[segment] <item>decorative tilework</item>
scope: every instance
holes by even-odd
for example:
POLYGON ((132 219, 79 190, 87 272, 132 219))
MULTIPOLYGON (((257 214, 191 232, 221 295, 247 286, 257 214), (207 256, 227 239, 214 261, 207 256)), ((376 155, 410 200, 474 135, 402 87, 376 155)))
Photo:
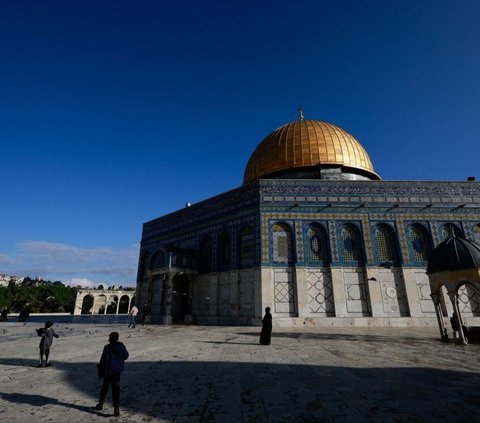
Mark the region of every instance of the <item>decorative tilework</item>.
POLYGON ((472 287, 468 285, 462 285, 458 291, 458 296, 460 311, 464 317, 472 317, 480 315, 480 294, 472 287))
POLYGON ((275 312, 278 313, 287 313, 292 316, 296 311, 295 296, 295 286, 293 278, 293 269, 285 268, 283 269, 275 269, 274 274, 274 290, 275 312))
POLYGON ((331 273, 319 270, 317 271, 308 271, 306 276, 308 299, 308 309, 310 313, 323 314, 327 316, 334 316, 335 314, 332 282, 331 273))
POLYGON ((345 279, 344 283, 346 298, 348 315, 362 317, 360 316, 368 316, 371 314, 370 309, 370 305, 368 287, 364 270, 363 271, 349 272, 344 274, 345 279))
POLYGON ((331 250, 332 261, 335 262, 339 262, 340 260, 338 247, 337 236, 337 226, 335 221, 331 221, 328 225, 329 229, 329 236, 330 240, 331 250))
POLYGON ((297 253, 297 261, 299 262, 303 262, 305 261, 304 252, 303 235, 302 226, 302 222, 300 221, 296 221, 295 224, 296 249, 297 253))
POLYGON ((439 235, 439 227, 437 222, 432 222, 430 226, 431 230, 432 238, 434 246, 435 248, 441 241, 439 235))
POLYGON ((372 242, 370 232, 371 234, 370 227, 368 218, 369 217, 365 215, 362 219, 363 239, 364 240, 366 257, 367 262, 372 263, 374 262, 374 256, 372 248, 372 242))

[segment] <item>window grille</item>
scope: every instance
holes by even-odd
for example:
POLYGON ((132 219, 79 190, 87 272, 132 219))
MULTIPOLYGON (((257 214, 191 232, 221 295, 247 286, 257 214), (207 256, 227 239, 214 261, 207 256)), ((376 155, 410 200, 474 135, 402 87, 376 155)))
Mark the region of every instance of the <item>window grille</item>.
POLYGON ((293 261, 292 246, 292 234, 290 228, 286 225, 279 224, 275 224, 272 228, 272 240, 273 244, 272 248, 273 256, 273 261, 279 263, 287 263, 293 261))
POLYGON ((416 225, 411 228, 410 233, 410 240, 412 248, 413 256, 413 260, 416 262, 428 261, 428 241, 427 236, 425 231, 421 226, 416 225))
POLYGON ((221 263, 224 267, 230 264, 230 239, 229 234, 225 233, 221 235, 220 241, 221 263))
POLYGON ((308 253, 309 261, 313 262, 317 262, 326 261, 326 255, 324 237, 322 230, 318 225, 313 225, 309 227, 307 232, 308 246, 308 253))
POLYGON ((242 262, 246 261, 254 257, 254 249, 255 235, 253 230, 249 225, 241 229, 240 236, 240 258, 242 262))
POLYGON ((198 264, 200 272, 207 272, 211 271, 212 267, 212 244, 209 236, 202 241, 200 251, 200 259, 198 264))
POLYGON ((393 262, 394 258, 394 251, 392 245, 392 241, 391 234, 388 228, 384 226, 378 226, 375 231, 375 236, 377 243, 377 250, 378 258, 380 262, 385 262, 389 261, 393 262))
POLYGON ((356 261, 360 261, 361 259, 360 246, 357 232, 354 227, 348 226, 343 226, 341 233, 341 238, 343 246, 343 260, 347 262, 356 261))

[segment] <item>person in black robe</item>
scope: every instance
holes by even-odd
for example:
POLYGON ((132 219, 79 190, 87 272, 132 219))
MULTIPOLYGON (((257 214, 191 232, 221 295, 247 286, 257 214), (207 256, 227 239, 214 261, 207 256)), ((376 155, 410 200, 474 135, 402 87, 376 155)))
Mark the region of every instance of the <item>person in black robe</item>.
POLYGON ((272 323, 272 316, 270 312, 270 307, 266 307, 265 310, 265 315, 263 319, 262 320, 262 328, 260 336, 260 344, 265 345, 270 345, 271 341, 272 323))

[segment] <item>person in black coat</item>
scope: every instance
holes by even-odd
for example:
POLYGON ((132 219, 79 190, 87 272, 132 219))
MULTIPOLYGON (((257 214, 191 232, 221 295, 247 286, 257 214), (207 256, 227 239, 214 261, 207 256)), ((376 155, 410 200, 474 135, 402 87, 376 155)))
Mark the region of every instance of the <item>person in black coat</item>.
POLYGON ((260 344, 265 345, 270 345, 271 341, 272 323, 272 316, 270 312, 270 307, 266 307, 265 310, 265 315, 263 319, 262 320, 262 328, 260 336, 260 344))
POLYGON ((119 416, 120 384, 120 378, 121 374, 124 369, 124 361, 128 359, 129 354, 124 344, 118 341, 120 335, 116 332, 112 332, 109 336, 109 344, 104 347, 100 361, 100 362, 97 366, 99 379, 103 379, 103 383, 101 388, 99 402, 94 409, 98 410, 102 410, 110 384, 112 387, 112 396, 114 408, 114 416, 119 416))

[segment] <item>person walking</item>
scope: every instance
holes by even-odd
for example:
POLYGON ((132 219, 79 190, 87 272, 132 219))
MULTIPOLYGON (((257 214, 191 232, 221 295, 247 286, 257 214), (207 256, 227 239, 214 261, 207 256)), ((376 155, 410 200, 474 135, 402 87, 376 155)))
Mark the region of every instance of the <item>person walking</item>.
POLYGON ((272 316, 270 312, 270 307, 266 307, 265 310, 265 315, 263 319, 262 320, 262 328, 260 336, 260 344, 265 345, 270 345, 271 341, 272 323, 272 316))
POLYGON ((131 309, 129 313, 129 314, 130 317, 128 326, 130 329, 131 325, 134 329, 136 323, 135 319, 138 313, 138 308, 134 305, 131 309))
POLYGON ((147 304, 145 304, 142 309, 141 318, 141 323, 142 327, 144 326, 147 321, 149 312, 149 308, 147 304))
POLYGON ((104 347, 99 363, 97 366, 99 379, 103 378, 103 382, 100 393, 99 401, 95 408, 97 410, 103 410, 103 406, 110 386, 111 385, 113 405, 114 407, 114 416, 119 416, 120 390, 120 378, 121 374, 124 369, 124 361, 128 359, 129 354, 125 346, 122 342, 119 342, 119 336, 118 332, 112 332, 109 336, 109 344, 104 347))
POLYGON ((53 342, 53 337, 58 338, 60 335, 56 334, 53 328, 53 322, 47 321, 45 324, 44 328, 40 328, 36 330, 38 336, 41 336, 40 345, 39 343, 40 353, 40 362, 37 368, 46 367, 50 367, 51 363, 49 362, 50 348, 53 342), (43 359, 45 355, 45 366, 43 359))

